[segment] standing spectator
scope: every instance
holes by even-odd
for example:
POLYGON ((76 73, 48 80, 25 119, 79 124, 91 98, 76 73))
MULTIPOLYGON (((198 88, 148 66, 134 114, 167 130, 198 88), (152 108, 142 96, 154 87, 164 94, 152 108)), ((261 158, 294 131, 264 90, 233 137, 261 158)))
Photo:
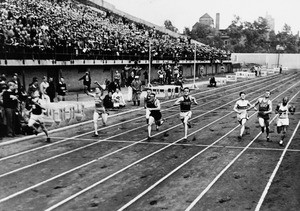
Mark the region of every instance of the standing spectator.
POLYGON ((179 73, 179 69, 178 65, 176 65, 174 66, 173 75, 174 81, 176 81, 179 73))
POLYGON ((159 84, 162 85, 164 84, 164 74, 163 67, 161 67, 158 71, 157 73, 158 75, 159 84))
POLYGON ((171 68, 169 64, 167 63, 166 62, 165 69, 165 83, 167 84, 171 84, 171 68))
POLYGON ((56 89, 54 84, 53 77, 49 77, 49 83, 48 81, 49 85, 47 89, 46 90, 46 91, 50 99, 50 102, 54 102, 54 100, 56 93, 56 89))
POLYGON ((31 98, 34 92, 38 90, 39 90, 38 85, 38 79, 35 77, 34 76, 32 82, 29 86, 28 91, 28 97, 29 97, 31 98))
POLYGON ((137 106, 140 106, 140 97, 141 93, 142 89, 141 91, 142 84, 140 80, 139 81, 139 76, 135 76, 135 77, 134 81, 131 84, 133 97, 132 98, 134 107, 137 103, 137 106))
POLYGON ((133 71, 132 73, 131 71, 130 75, 127 80, 128 94, 128 101, 129 103, 132 99, 132 94, 133 92, 132 87, 131 85, 133 81, 135 76, 133 71))
POLYGON ((21 82, 19 78, 17 73, 14 73, 12 80, 16 85, 17 83, 18 89, 17 90, 18 94, 20 94, 22 85, 21 86, 21 82))
POLYGON ((64 77, 60 77, 60 80, 57 86, 57 93, 58 101, 65 101, 65 98, 67 90, 67 86, 65 82, 64 81, 64 77))
POLYGON ((146 69, 143 74, 144 75, 145 85, 148 86, 148 81, 149 75, 148 77, 148 72, 146 69))
POLYGON ((114 79, 119 86, 120 86, 121 79, 121 75, 117 69, 114 76, 114 79))
POLYGON ((40 84, 40 89, 41 99, 45 101, 47 103, 51 102, 50 101, 50 99, 48 95, 47 96, 47 91, 46 91, 49 86, 49 84, 47 80, 47 76, 43 76, 42 81, 40 84))
POLYGON ((87 71, 84 76, 83 76, 79 79, 80 80, 78 81, 83 80, 84 90, 86 90, 90 92, 91 90, 91 77, 89 72, 87 71))
POLYGON ((18 106, 18 99, 16 95, 15 88, 16 90, 16 84, 12 82, 9 82, 8 84, 8 88, 3 94, 3 106, 5 111, 5 115, 7 126, 7 136, 10 137, 15 137, 15 126, 17 122, 17 118, 16 114, 18 106))
POLYGON ((0 83, 0 141, 6 134, 5 135, 6 128, 6 124, 5 111, 3 105, 3 94, 6 90, 7 89, 6 86, 5 81, 1 80, 0 83))

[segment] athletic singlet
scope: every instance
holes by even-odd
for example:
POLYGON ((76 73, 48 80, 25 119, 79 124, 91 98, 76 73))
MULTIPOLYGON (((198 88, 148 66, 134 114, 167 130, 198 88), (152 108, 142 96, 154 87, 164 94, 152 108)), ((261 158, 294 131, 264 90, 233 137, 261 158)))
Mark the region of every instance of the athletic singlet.
POLYGON ((189 96, 188 97, 184 97, 183 95, 183 101, 180 102, 180 108, 181 112, 186 112, 191 110, 191 106, 192 102, 189 96))
MULTIPOLYGON (((35 105, 32 101, 33 105, 32 103, 33 108, 32 106, 32 112, 31 110, 32 114, 37 115, 41 115, 42 113, 42 109, 40 105, 36 104, 35 105)), ((35 102, 38 103, 38 100, 35 102)))
POLYGON ((146 95, 148 96, 145 96, 144 100, 147 104, 150 99, 150 95, 146 95))
POLYGON ((262 111, 258 113, 258 117, 259 116, 263 118, 266 117, 266 119, 269 115, 270 114, 265 114, 261 113, 261 112, 268 111, 269 111, 270 107, 270 100, 266 100, 266 102, 264 99, 260 99, 259 101, 259 105, 258 110, 260 111, 262 111))
POLYGON ((239 100, 235 103, 237 104, 237 109, 240 110, 247 110, 250 103, 248 100, 239 100))
POLYGON ((104 106, 103 105, 103 101, 101 97, 101 96, 94 95, 95 104, 95 108, 98 109, 99 108, 103 108, 104 106))
POLYGON ((156 104, 156 100, 152 101, 147 100, 147 108, 157 108, 156 104))
POLYGON ((279 114, 279 118, 282 119, 287 119, 288 117, 288 109, 289 111, 288 107, 289 108, 288 104, 284 106, 282 103, 279 105, 279 110, 278 108, 279 114))

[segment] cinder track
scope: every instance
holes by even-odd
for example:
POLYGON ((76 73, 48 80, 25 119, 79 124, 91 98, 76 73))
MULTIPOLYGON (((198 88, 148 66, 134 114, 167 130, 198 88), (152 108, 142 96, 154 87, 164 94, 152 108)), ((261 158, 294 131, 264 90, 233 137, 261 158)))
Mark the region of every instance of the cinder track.
MULTIPOLYGON (((21 147, 22 151, 17 154, 13 151, 1 159, 1 168, 0 185, 5 188, 0 192, 0 207, 11 210, 42 210, 50 207, 55 208, 57 203, 70 197, 66 204, 62 203, 56 206, 62 210, 71 209, 84 210, 93 207, 97 210, 113 210, 117 209, 134 198, 160 179, 205 147, 198 144, 209 144, 214 140, 218 139, 231 130, 234 135, 230 134, 226 135, 219 144, 226 146, 244 146, 247 142, 237 143, 235 129, 236 125, 235 115, 230 113, 239 91, 244 90, 249 93, 248 98, 254 100, 267 89, 273 89, 274 96, 281 94, 286 86, 290 88, 290 95, 300 88, 296 83, 299 78, 298 74, 289 74, 280 79, 275 76, 265 80, 245 82, 245 86, 231 88, 205 97, 203 92, 194 94, 197 98, 200 105, 193 107, 193 128, 188 132, 192 134, 189 144, 180 144, 183 133, 178 116, 178 108, 169 108, 174 101, 163 103, 163 117, 169 119, 156 135, 154 140, 149 143, 145 143, 146 129, 143 110, 133 115, 129 113, 111 121, 111 125, 116 121, 123 122, 100 130, 101 140, 90 139, 89 127, 81 129, 87 133, 80 134, 76 137, 71 137, 67 140, 62 142, 58 141, 51 145, 43 146, 36 140, 28 153, 21 147), (86 190, 77 195, 78 190, 86 190), (14 181, 20 181, 17 185, 14 181)), ((129 209, 146 210, 152 210, 159 201, 146 203, 150 200, 147 193, 129 209)), ((224 158, 224 164, 232 159, 226 152, 231 151, 237 152, 242 149, 222 148, 210 147, 214 152, 224 158)), ((176 199, 177 191, 171 191, 174 200, 180 205, 180 200, 176 199)), ((200 160, 207 161, 209 153, 205 152, 200 160)), ((157 192, 164 188, 169 189, 163 184, 158 184, 157 192)), ((171 210, 170 201, 164 204, 171 210)), ((256 128, 252 128, 251 134, 259 130, 256 128)), ((17 143, 23 146, 28 142, 17 143)), ((211 171, 216 173, 220 167, 211 171)), ((7 146, 10 150, 13 146, 7 146)), ((212 178, 207 177, 208 182, 212 178)), ((172 181, 173 176, 168 181, 172 181)))

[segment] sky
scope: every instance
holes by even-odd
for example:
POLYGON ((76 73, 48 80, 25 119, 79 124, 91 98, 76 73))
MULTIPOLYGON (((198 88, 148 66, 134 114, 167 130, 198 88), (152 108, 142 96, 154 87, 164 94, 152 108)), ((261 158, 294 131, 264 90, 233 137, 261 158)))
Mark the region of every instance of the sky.
POLYGON ((267 14, 272 16, 275 20, 275 34, 282 30, 285 23, 289 25, 294 35, 300 30, 300 14, 299 10, 300 2, 299 0, 287 0, 283 1, 275 0, 198 0, 103 0, 114 5, 117 9, 157 25, 163 26, 165 20, 170 20, 175 27, 182 33, 184 28, 187 27, 191 29, 194 24, 199 21, 199 18, 207 12, 216 21, 216 13, 220 13, 220 29, 225 29, 230 25, 235 16, 239 16, 242 22, 246 21, 252 23, 260 17, 265 18, 267 14))

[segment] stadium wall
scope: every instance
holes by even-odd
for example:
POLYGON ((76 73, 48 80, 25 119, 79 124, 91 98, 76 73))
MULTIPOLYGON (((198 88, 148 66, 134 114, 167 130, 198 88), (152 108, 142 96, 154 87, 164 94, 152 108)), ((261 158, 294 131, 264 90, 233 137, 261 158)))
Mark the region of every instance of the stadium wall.
MULTIPOLYGON (((4 73, 8 79, 11 79, 14 73, 18 73, 20 76, 21 82, 27 89, 32 80, 33 77, 37 77, 40 83, 43 76, 53 77, 56 83, 59 79, 60 75, 64 77, 69 91, 77 91, 83 89, 83 82, 77 80, 84 75, 87 70, 91 73, 92 81, 96 80, 103 85, 106 79, 112 81, 116 69, 121 73, 126 64, 133 65, 133 62, 129 61, 112 60, 108 61, 98 61, 88 60, 84 61, 80 60, 76 60, 72 63, 64 61, 59 62, 47 61, 43 60, 39 61, 27 60, 23 61, 17 60, 0 60, 0 74, 4 73)), ((201 77, 201 70, 203 76, 208 75, 221 73, 222 71, 227 72, 232 72, 231 64, 229 61, 222 64, 218 63, 212 65, 208 62, 202 61, 198 61, 196 65, 196 69, 195 73, 196 77, 201 77), (224 70, 220 69, 222 65, 225 69, 224 70)), ((194 63, 191 61, 180 61, 180 65, 182 66, 183 74, 184 78, 193 78, 194 74, 194 63)), ((172 61, 153 61, 151 68, 151 80, 158 79, 157 71, 163 62, 168 62, 172 65, 172 61)), ((142 68, 141 75, 141 80, 144 81, 144 77, 143 73, 149 69, 149 65, 148 61, 143 60, 138 64, 142 68)), ((95 88, 93 84, 91 88, 95 88)))
POLYGON ((290 69, 299 69, 300 67, 300 54, 271 54, 241 53, 232 53, 231 55, 231 59, 232 63, 253 63, 261 65, 265 65, 268 69, 269 68, 277 67, 281 65, 284 67, 288 67, 290 69))

